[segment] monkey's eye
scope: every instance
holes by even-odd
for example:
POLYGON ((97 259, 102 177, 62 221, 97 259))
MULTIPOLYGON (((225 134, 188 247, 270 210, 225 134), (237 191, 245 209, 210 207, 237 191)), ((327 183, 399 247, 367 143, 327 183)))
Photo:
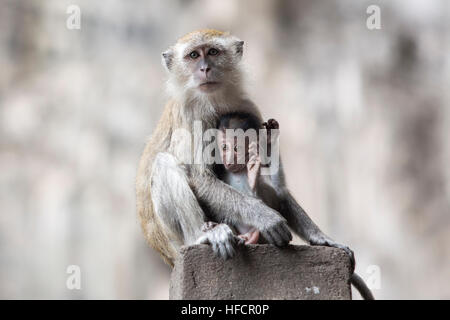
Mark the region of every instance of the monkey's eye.
POLYGON ((211 48, 208 52, 208 54, 214 56, 218 54, 219 52, 217 49, 213 48, 211 48))
POLYGON ((195 59, 199 57, 199 56, 198 52, 194 51, 189 54, 190 58, 195 59))

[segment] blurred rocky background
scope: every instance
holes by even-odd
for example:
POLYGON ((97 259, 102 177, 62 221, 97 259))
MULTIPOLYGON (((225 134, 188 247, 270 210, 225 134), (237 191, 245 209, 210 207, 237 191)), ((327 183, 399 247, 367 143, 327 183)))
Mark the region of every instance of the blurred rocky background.
POLYGON ((376 298, 450 298, 450 63, 450 3, 444 0, 342 1, 257 0, 201 1, 0 0, 0 298, 164 299, 168 297, 169 269, 145 243, 136 215, 134 183, 137 164, 145 143, 159 118, 165 101, 164 85, 165 73, 160 61, 160 53, 187 31, 207 27, 228 30, 246 41, 244 56, 248 69, 250 95, 261 108, 265 118, 274 117, 280 122, 282 150, 288 184, 297 199, 327 234, 354 249, 357 259, 357 271, 367 280, 379 269, 381 288, 373 290, 376 298), (381 8, 381 30, 368 30, 366 8, 373 3, 381 8), (66 28, 67 9, 73 3, 81 8, 81 30, 66 28), (68 265, 78 265, 81 269, 81 290, 67 290, 68 265))

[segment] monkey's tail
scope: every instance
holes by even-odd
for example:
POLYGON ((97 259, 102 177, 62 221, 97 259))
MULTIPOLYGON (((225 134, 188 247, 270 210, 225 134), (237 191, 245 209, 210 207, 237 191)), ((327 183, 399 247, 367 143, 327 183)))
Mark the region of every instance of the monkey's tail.
POLYGON ((365 300, 375 300, 374 296, 361 277, 355 273, 353 273, 350 280, 352 285, 356 288, 363 298, 365 300))

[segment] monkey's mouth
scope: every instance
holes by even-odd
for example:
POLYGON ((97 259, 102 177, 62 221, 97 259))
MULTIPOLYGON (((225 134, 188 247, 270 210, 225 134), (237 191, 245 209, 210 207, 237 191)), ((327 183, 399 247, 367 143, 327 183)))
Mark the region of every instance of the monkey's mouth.
POLYGON ((213 88, 219 85, 220 83, 216 81, 207 81, 202 83, 198 86, 201 88, 213 88))

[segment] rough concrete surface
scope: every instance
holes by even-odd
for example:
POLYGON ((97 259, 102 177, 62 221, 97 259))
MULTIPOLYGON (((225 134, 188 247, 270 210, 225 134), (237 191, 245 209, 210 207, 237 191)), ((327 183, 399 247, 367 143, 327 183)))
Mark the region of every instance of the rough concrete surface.
POLYGON ((195 245, 182 248, 171 276, 170 293, 170 299, 295 299, 306 300, 329 299, 351 299, 350 278, 350 259, 343 250, 327 247, 298 246, 290 245, 282 249, 271 245, 250 245, 239 248, 238 254, 232 259, 224 261, 214 256, 209 245, 195 245))

